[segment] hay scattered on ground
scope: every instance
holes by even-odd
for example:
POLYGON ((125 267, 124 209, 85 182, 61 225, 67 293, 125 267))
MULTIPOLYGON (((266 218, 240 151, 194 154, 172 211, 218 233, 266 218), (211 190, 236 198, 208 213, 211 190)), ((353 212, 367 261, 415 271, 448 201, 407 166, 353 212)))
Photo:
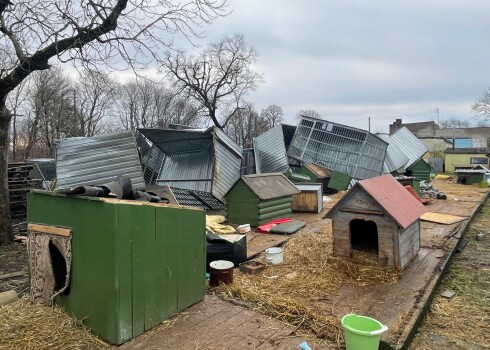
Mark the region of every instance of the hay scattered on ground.
POLYGON ((10 349, 14 350, 23 349, 48 350, 75 349, 108 349, 111 347, 94 336, 78 321, 69 317, 67 314, 58 307, 49 307, 36 304, 32 304, 28 298, 24 297, 15 302, 0 307, 0 350, 10 349))
POLYGON ((378 266, 376 254, 355 251, 352 260, 333 256, 332 236, 330 232, 320 234, 306 233, 297 234, 284 246, 284 261, 281 265, 269 266, 261 275, 251 275, 235 271, 233 285, 221 285, 216 289, 220 295, 226 298, 237 298, 249 304, 253 308, 290 324, 313 332, 316 336, 334 341, 341 342, 342 334, 338 318, 319 306, 323 302, 328 300, 329 296, 335 294, 344 283, 348 283, 363 286, 368 285, 394 283, 399 279, 400 275, 392 269, 382 268, 378 266))

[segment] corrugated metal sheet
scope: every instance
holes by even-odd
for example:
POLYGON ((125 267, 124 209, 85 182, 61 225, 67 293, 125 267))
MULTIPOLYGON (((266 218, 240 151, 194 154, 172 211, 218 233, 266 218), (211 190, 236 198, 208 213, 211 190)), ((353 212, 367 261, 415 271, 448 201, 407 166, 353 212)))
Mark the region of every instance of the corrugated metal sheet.
POLYGON ((427 147, 406 127, 403 127, 390 136, 390 144, 392 143, 396 146, 407 156, 409 160, 404 166, 404 168, 408 168, 428 151, 427 147))
POLYGON ((131 133, 120 133, 122 134, 105 135, 86 138, 80 138, 66 139, 61 141, 56 144, 56 168, 58 188, 69 188, 84 185, 101 185, 116 180, 118 175, 130 177, 133 187, 138 188, 144 188, 145 184, 134 138, 131 133))
POLYGON ((280 173, 271 173, 267 174, 243 175, 241 178, 254 193, 262 200, 267 200, 269 199, 287 196, 300 192, 293 183, 280 173))
POLYGON ((223 198, 224 196, 240 177, 241 160, 241 150, 240 148, 239 158, 236 153, 231 151, 228 144, 222 144, 222 137, 214 143, 214 154, 215 160, 213 176, 214 180, 212 186, 212 194, 218 198, 223 198))
POLYGON ((153 170, 157 169, 158 176, 156 184, 197 191, 210 192, 216 197, 221 198, 239 178, 242 153, 242 149, 238 145, 219 129, 215 127, 205 129, 143 129, 139 130, 144 139, 139 142, 142 153, 142 161, 145 173, 150 178, 153 170), (153 145, 153 147, 144 145, 146 144, 153 145))
POLYGON ((240 146, 229 137, 220 129, 216 127, 213 127, 213 131, 216 139, 217 139, 222 142, 225 146, 237 156, 242 158, 242 147, 240 146))
POLYGON ((211 150, 204 150, 199 152, 171 154, 166 155, 161 172, 157 181, 157 185, 166 185, 172 187, 209 192, 212 190, 212 154, 211 150))
POLYGON ((304 162, 315 163, 328 168, 334 170, 350 175, 352 177, 361 179, 370 178, 381 174, 386 153, 387 143, 366 131, 323 120, 306 117, 303 116, 296 130, 292 141, 288 151, 289 156, 304 162))
POLYGON ((383 173, 390 173, 399 169, 403 168, 409 160, 408 156, 391 140, 391 136, 387 134, 377 134, 377 136, 383 140, 388 143, 387 153, 383 167, 383 173))
POLYGON ((249 149, 244 149, 242 153, 243 158, 242 159, 241 164, 240 175, 244 175, 255 174, 256 172, 255 161, 254 152, 253 148, 249 149))
POLYGON ((256 173, 267 173, 278 172, 283 173, 287 172, 289 168, 286 149, 284 139, 283 128, 281 124, 274 127, 253 140, 253 144, 255 155, 256 173))
POLYGON ((385 209, 388 214, 396 221, 398 225, 405 229, 411 225, 415 221, 423 214, 427 211, 426 207, 409 192, 390 174, 386 174, 381 176, 370 179, 359 181, 357 185, 363 188, 379 205, 385 209))

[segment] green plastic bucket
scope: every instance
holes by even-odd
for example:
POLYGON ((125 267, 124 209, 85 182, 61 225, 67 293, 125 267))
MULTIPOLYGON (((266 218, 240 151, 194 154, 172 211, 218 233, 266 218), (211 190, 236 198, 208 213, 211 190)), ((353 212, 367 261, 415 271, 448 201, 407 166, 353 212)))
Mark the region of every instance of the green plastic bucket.
POLYGON ((389 328, 376 320, 368 317, 354 314, 349 314, 342 317, 341 322, 345 336, 346 350, 378 350, 381 334, 389 328))

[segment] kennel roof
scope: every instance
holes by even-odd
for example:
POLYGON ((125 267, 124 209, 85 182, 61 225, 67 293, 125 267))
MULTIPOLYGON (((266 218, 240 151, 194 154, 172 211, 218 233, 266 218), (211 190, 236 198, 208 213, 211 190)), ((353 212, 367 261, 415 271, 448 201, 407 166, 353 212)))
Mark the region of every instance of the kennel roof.
POLYGON ((356 183, 352 189, 332 207, 325 217, 332 218, 336 211, 343 207, 351 198, 349 193, 353 193, 356 189, 360 188, 366 192, 398 225, 404 229, 408 228, 413 222, 420 218, 427 210, 422 203, 411 194, 390 174, 386 174, 369 179, 363 180, 356 183))

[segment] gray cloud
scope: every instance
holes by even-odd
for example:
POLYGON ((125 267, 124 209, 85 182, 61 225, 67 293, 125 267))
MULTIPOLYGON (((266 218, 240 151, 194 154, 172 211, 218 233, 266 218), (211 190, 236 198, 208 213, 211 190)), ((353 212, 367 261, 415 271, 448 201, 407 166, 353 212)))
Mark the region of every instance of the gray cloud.
MULTIPOLYGON (((247 41, 254 46, 260 54, 257 68, 264 73, 266 82, 249 98, 259 110, 271 104, 281 105, 290 121, 301 108, 314 109, 332 120, 348 122, 366 116, 408 115, 440 108, 440 119, 455 117, 464 119, 471 118, 470 105, 490 84, 490 48, 488 44, 490 31, 490 1, 465 2, 452 0, 410 1, 387 0, 379 1, 328 1, 230 0, 231 15, 218 20, 207 28, 208 35, 204 42, 219 39, 226 34, 243 33, 247 41)), ((380 127, 389 124, 393 120, 378 118, 380 127)), ((424 116, 429 120, 436 117, 433 112, 424 116)))

